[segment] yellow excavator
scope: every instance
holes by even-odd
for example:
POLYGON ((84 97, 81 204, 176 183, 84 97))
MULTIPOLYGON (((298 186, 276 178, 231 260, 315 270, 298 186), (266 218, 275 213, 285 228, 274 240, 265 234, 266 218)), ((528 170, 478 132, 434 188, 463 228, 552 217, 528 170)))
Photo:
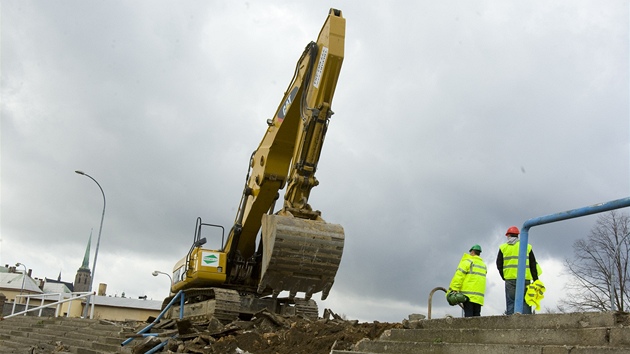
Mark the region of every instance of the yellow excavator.
POLYGON ((181 312, 185 318, 200 319, 214 317, 225 322, 248 317, 263 309, 283 315, 301 315, 316 319, 318 315, 317 303, 311 298, 314 293, 322 292, 322 301, 328 296, 340 263, 344 244, 344 231, 341 225, 324 222, 320 211, 312 209, 308 202, 311 189, 319 184, 315 176, 326 132, 332 115, 331 104, 344 57, 345 21, 340 10, 331 9, 316 41, 307 45, 296 66, 293 78, 273 118, 267 120, 267 130, 261 142, 250 158, 246 182, 234 224, 225 241, 222 232, 220 249, 205 249, 206 238, 202 236, 202 228, 222 226, 204 223, 198 217, 193 242, 187 255, 175 264, 173 271, 172 296, 182 290, 186 301, 183 310, 178 306, 172 306, 169 317, 174 318, 181 312), (276 202, 285 186, 284 203, 280 210, 274 211, 276 202))

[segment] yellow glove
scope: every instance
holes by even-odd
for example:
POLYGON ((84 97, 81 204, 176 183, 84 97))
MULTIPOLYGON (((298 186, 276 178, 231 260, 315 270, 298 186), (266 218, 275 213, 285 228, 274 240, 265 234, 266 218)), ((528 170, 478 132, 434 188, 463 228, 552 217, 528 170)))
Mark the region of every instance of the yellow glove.
POLYGON ((526 303, 530 306, 536 306, 536 311, 540 310, 540 302, 544 297, 545 287, 541 280, 537 280, 528 286, 526 291, 525 298, 526 303))

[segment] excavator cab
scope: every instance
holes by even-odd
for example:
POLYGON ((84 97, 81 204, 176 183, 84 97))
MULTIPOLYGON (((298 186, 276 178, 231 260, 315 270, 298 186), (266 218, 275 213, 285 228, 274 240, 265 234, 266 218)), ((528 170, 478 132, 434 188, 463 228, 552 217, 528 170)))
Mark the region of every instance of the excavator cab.
POLYGON ((227 254, 221 250, 223 246, 225 232, 223 227, 219 225, 203 223, 199 216, 196 222, 193 242, 187 255, 176 264, 173 271, 173 284, 171 288, 171 293, 175 293, 181 289, 198 286, 205 286, 209 284, 218 286, 226 282, 227 254), (201 248, 207 243, 206 237, 202 237, 202 228, 204 226, 217 228, 221 229, 221 247, 217 250, 201 248))

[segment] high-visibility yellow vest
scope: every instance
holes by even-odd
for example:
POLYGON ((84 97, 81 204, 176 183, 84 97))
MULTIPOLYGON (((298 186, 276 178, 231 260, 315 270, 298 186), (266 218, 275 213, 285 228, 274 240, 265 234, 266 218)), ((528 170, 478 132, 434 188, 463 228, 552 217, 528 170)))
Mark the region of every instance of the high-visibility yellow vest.
POLYGON ((480 256, 473 256, 469 254, 464 254, 453 277, 449 287, 449 291, 457 291, 462 293, 468 297, 470 302, 476 303, 482 305, 484 304, 484 299, 486 283, 486 277, 487 269, 485 264, 480 256))
MULTIPOLYGON (((520 241, 515 242, 517 243, 511 244, 505 243, 500 246, 500 250, 503 255, 503 273, 504 279, 508 280, 517 279, 518 257, 519 249, 520 245, 520 241)), ((529 266, 529 255, 532 249, 531 245, 528 244, 527 250, 526 263, 526 280, 533 280, 529 266)))

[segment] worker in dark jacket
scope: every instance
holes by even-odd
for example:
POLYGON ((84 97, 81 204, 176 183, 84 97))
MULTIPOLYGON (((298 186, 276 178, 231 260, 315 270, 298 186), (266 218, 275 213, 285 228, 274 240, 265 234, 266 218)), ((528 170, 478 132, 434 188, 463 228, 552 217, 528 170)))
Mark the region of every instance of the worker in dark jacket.
MULTIPOLYGON (((501 245, 496 260, 496 265, 501 277, 505 282, 506 310, 505 314, 510 315, 514 313, 518 259, 520 241, 518 237, 520 233, 519 229, 515 226, 511 226, 506 232, 507 242, 501 245)), ((543 272, 537 262, 531 245, 527 244, 527 249, 525 290, 532 281, 536 281, 543 272)), ((523 300, 523 314, 532 314, 531 307, 527 305, 523 300)))

